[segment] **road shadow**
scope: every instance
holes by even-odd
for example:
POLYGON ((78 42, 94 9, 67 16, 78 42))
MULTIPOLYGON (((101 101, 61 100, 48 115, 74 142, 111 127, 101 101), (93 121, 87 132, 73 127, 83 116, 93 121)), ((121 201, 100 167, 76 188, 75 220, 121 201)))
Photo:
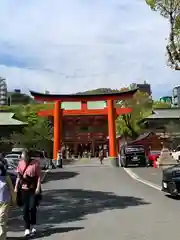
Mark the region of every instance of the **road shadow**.
MULTIPOLYGON (((69 222, 80 221, 85 219, 87 215, 92 214, 99 213, 107 210, 122 209, 122 210, 128 207, 134 207, 136 206, 149 204, 151 203, 145 202, 142 198, 138 198, 131 196, 118 196, 111 192, 106 192, 96 191, 77 189, 63 189, 61 190, 50 190, 44 193, 43 200, 39 209, 38 216, 40 225, 47 228, 51 228, 56 225, 69 222)), ((9 228, 9 231, 15 232, 19 231, 23 231, 23 224, 21 214, 17 209, 16 211, 12 212, 11 217, 8 224, 9 228)))
POLYGON ((48 172, 43 182, 44 183, 50 182, 51 181, 66 180, 77 176, 78 175, 80 174, 77 172, 70 171, 58 170, 56 168, 56 170, 48 172))
MULTIPOLYGON (((28 237, 25 238, 28 239, 38 239, 44 237, 52 236, 53 234, 62 233, 66 233, 72 231, 76 231, 84 229, 83 227, 67 227, 53 228, 49 228, 51 227, 48 228, 39 230, 36 234, 36 235, 28 237)), ((18 240, 25 239, 24 237, 7 237, 7 240, 18 240)))
POLYGON ((180 195, 176 196, 173 196, 169 194, 166 194, 164 195, 170 199, 178 201, 180 200, 180 195))

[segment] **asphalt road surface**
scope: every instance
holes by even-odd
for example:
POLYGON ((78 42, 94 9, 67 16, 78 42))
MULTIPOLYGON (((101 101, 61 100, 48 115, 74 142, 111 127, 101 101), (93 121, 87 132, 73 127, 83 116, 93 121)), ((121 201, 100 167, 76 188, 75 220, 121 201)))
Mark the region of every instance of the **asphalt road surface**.
POLYGON ((162 169, 158 168, 154 168, 150 167, 146 168, 142 167, 131 167, 126 169, 129 169, 137 175, 142 179, 143 179, 159 186, 163 185, 162 184, 162 169))
MULTIPOLYGON (((132 179, 126 174, 122 168, 113 168, 108 166, 80 167, 69 167, 62 170, 55 170, 47 175, 46 181, 44 185, 44 196, 42 204, 39 210, 39 232, 35 239, 62 240, 111 240, 161 240, 178 239, 180 236, 180 201, 165 197, 163 193, 136 181, 132 179)), ((16 210, 11 215, 9 222, 9 239, 15 240, 20 238, 23 234, 23 225, 20 212, 16 210)))

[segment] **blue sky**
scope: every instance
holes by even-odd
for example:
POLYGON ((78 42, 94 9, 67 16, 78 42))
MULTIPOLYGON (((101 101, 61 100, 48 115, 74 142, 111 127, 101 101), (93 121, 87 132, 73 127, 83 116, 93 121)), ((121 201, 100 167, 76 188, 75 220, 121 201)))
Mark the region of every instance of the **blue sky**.
POLYGON ((172 87, 179 83, 180 75, 166 66, 165 48, 168 31, 169 26, 167 20, 149 9, 144 0, 42 0, 32 0, 28 1, 20 0, 2 0, 0 4, 0 76, 7 78, 7 82, 10 89, 17 88, 21 88, 25 91, 31 90, 42 91, 48 90, 53 93, 69 93, 102 87, 120 88, 128 85, 133 82, 137 82, 141 83, 145 80, 152 84, 153 96, 156 98, 164 95, 171 94, 172 87))

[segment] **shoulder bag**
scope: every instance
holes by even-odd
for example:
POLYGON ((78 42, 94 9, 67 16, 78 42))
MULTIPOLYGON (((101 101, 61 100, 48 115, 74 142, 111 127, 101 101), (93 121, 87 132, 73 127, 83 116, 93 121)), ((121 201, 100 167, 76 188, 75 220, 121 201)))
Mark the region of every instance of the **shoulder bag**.
POLYGON ((28 167, 30 162, 28 163, 27 163, 21 175, 20 174, 20 178, 18 186, 17 194, 16 201, 18 206, 21 207, 23 205, 22 192, 22 186, 24 173, 25 173, 28 167))

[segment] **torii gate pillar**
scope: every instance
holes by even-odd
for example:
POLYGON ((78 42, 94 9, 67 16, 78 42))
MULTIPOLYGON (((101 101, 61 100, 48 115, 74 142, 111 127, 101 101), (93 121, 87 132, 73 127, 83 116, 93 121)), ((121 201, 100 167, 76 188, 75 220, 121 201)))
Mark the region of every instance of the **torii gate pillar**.
POLYGON ((118 159, 117 156, 118 156, 117 151, 116 133, 116 129, 115 120, 116 119, 115 114, 114 101, 112 100, 107 100, 108 114, 108 125, 109 141, 109 156, 111 159, 112 164, 118 166, 117 159, 118 159))
POLYGON ((59 101, 55 101, 54 106, 54 141, 53 158, 55 160, 57 160, 57 156, 58 152, 61 148, 62 136, 62 115, 61 102, 59 101))

